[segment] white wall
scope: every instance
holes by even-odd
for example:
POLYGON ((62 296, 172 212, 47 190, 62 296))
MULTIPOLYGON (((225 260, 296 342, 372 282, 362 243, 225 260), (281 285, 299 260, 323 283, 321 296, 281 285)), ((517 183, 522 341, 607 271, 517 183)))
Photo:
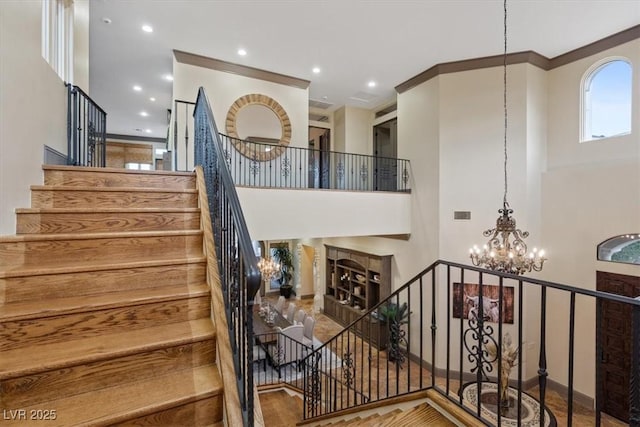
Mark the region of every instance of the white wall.
POLYGON ((89 0, 74 0, 74 38, 73 42, 74 46, 74 56, 73 61, 74 67, 72 83, 78 86, 88 94, 90 89, 89 80, 89 25, 90 15, 89 0))
POLYGON ((43 144, 66 154, 66 90, 61 80, 41 55, 41 1, 0 1, 0 234, 15 234, 15 208, 30 206, 29 185, 42 184, 43 144))

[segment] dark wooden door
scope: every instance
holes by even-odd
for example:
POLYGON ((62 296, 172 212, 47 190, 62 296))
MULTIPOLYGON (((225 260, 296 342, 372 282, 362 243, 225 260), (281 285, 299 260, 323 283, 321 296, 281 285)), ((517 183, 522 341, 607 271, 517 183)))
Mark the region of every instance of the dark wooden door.
MULTIPOLYGON (((602 351, 598 358, 598 368, 602 384, 599 395, 601 400, 598 405, 602 411, 625 422, 629 422, 629 400, 630 362, 632 339, 632 315, 631 308, 625 304, 609 301, 600 300, 599 305, 598 321, 601 326, 599 340, 602 346, 602 351)), ((634 298, 640 295, 640 277, 623 275, 597 271, 597 290, 634 298)))

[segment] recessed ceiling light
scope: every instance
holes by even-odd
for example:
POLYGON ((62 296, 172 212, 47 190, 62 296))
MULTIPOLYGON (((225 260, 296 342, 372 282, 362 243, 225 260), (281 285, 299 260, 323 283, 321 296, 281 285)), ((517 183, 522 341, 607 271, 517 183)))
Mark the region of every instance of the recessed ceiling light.
POLYGON ((170 74, 166 74, 164 77, 165 79, 169 81, 173 81, 174 79, 172 75, 170 74))
POLYGON ((141 116, 146 117, 150 115, 145 111, 141 111, 140 114, 141 116))
POLYGON ((376 86, 377 85, 375 81, 371 80, 373 81, 369 81, 368 83, 368 87, 372 88, 376 86))
POLYGON ((142 91, 142 90, 141 86, 137 85, 134 85, 133 88, 134 91, 138 92, 142 91))
POLYGON ((150 129, 145 129, 146 134, 147 133, 151 133, 153 131, 150 129))
POLYGON ((102 19, 103 23, 107 24, 111 24, 112 22, 113 21, 109 18, 105 17, 102 19))
POLYGON ((241 56, 245 56, 247 55, 247 51, 244 49, 240 48, 239 50, 238 48, 237 54, 241 56))
POLYGON ((152 102, 155 102, 156 100, 156 98, 155 97, 151 97, 148 99, 152 102))
POLYGON ((149 25, 143 25, 142 28, 143 31, 148 33, 152 33, 153 32, 153 28, 149 25))
POLYGON ((313 73, 315 74, 319 74, 321 70, 319 67, 314 67, 312 70, 313 73))

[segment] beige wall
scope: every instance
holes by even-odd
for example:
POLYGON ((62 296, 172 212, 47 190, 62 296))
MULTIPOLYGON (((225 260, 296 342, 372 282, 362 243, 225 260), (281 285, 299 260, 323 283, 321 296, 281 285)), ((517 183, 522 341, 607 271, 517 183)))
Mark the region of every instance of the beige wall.
POLYGON ((41 56, 41 1, 0 1, 0 234, 15 234, 15 208, 30 206, 29 185, 42 183, 43 144, 66 154, 66 92, 62 81, 41 56))
POLYGON ((74 0, 74 57, 73 62, 74 66, 73 77, 73 83, 81 88, 88 94, 90 89, 89 82, 89 23, 90 15, 89 0, 74 0))
MULTIPOLYGON (((225 133, 225 122, 227 113, 232 104, 239 98, 245 95, 254 93, 266 95, 277 101, 287 113, 291 122, 292 131, 290 147, 308 147, 308 98, 309 100, 308 89, 302 89, 243 76, 196 66, 179 63, 174 58, 173 67, 173 99, 177 99, 195 102, 199 87, 203 86, 207 94, 219 132, 225 133)), ((180 158, 180 151, 181 145, 178 144, 180 158)), ((193 135, 192 130, 188 134, 193 135)))

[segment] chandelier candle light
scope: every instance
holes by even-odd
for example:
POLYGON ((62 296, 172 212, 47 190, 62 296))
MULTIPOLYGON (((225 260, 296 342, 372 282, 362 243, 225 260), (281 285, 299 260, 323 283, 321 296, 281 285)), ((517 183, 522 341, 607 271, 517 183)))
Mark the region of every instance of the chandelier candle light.
POLYGON ((276 262, 271 258, 260 258, 257 264, 262 276, 263 280, 268 283, 273 279, 277 277, 280 272, 280 264, 276 262))
POLYGON ((508 183, 507 178, 507 132, 508 126, 507 103, 507 1, 504 0, 504 44, 503 67, 503 100, 504 122, 504 185, 503 208, 498 211, 500 215, 497 220, 495 228, 484 231, 483 235, 490 238, 482 249, 476 246, 470 249, 470 257, 473 265, 492 270, 519 275, 532 271, 541 271, 545 261, 544 250, 539 250, 535 248, 529 253, 524 239, 528 237, 529 233, 516 228, 516 220, 511 215, 514 211, 510 208, 507 198, 508 183))

